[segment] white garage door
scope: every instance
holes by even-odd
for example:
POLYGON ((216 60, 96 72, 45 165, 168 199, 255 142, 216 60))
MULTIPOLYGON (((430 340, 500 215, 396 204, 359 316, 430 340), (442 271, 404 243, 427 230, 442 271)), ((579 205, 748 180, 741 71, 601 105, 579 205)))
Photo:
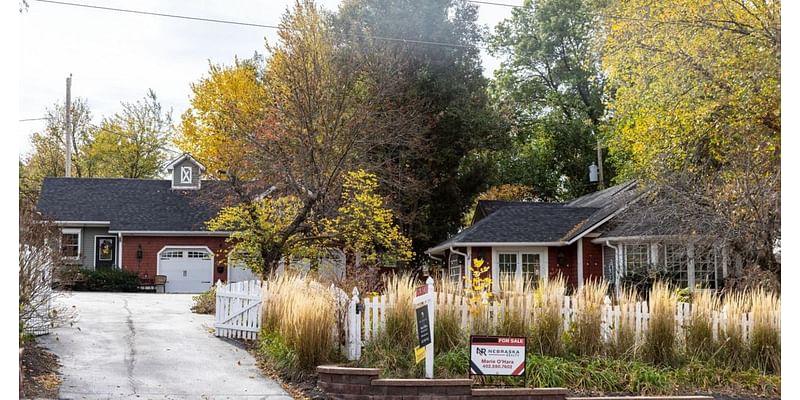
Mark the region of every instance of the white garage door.
POLYGON ((160 254, 158 269, 160 275, 166 275, 167 279, 165 286, 165 292, 172 293, 200 293, 209 290, 212 284, 213 276, 213 259, 211 254, 207 249, 177 248, 164 248, 160 254))

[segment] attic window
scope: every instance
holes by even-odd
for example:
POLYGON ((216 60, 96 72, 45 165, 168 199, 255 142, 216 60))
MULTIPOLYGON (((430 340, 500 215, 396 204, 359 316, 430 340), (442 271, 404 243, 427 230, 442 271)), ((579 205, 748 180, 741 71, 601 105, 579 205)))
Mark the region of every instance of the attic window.
POLYGON ((192 167, 188 166, 183 166, 185 167, 181 167, 181 183, 184 184, 191 184, 192 182, 192 167))

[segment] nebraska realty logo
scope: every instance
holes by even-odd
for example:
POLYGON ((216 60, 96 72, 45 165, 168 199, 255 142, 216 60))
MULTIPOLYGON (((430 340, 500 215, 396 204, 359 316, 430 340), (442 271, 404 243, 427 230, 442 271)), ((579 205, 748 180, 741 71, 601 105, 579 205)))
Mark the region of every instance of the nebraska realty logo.
POLYGON ((471 344, 470 371, 472 375, 495 375, 518 376, 524 374, 525 362, 525 338, 488 336, 472 336, 470 340, 471 344))

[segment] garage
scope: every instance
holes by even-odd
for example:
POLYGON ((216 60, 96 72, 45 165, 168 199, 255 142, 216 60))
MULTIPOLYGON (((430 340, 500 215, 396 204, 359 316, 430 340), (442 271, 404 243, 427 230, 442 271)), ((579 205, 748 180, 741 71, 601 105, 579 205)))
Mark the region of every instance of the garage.
POLYGON ((214 264, 212 252, 206 247, 164 247, 158 254, 158 275, 166 275, 165 293, 200 293, 209 290, 213 281, 213 272, 214 264))

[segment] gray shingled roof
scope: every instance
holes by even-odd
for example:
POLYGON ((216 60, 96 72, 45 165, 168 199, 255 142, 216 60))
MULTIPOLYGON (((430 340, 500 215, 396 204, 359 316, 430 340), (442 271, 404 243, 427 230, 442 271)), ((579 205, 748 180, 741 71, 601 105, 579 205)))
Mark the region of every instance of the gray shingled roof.
POLYGON ((200 190, 171 190, 171 181, 167 180, 84 178, 51 178, 44 180, 38 204, 39 211, 45 216, 58 221, 110 221, 110 231, 206 231, 205 222, 214 217, 223 204, 232 204, 232 194, 227 183, 219 181, 202 181, 200 190))
POLYGON ((598 209, 583 207, 567 207, 561 204, 530 202, 509 202, 504 206, 500 207, 465 230, 434 247, 439 248, 457 243, 486 243, 490 242, 511 243, 556 242, 563 241, 563 236, 594 213, 598 209))
POLYGON ((613 214, 636 198, 640 193, 636 181, 630 181, 575 199, 568 203, 513 202, 489 200, 479 202, 476 211, 475 221, 473 225, 432 248, 428 251, 439 251, 444 248, 461 243, 524 243, 547 242, 565 242, 570 241, 613 214))

